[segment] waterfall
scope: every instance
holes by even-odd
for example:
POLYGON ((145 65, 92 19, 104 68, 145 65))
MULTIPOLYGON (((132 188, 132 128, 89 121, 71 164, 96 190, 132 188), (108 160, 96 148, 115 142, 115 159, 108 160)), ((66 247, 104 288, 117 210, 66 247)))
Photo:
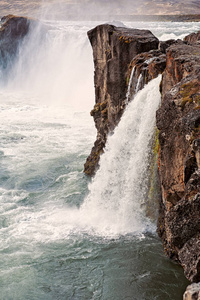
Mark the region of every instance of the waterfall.
POLYGON ((116 233, 121 234, 135 232, 144 232, 149 226, 149 222, 144 213, 145 200, 147 192, 149 158, 151 151, 151 141, 154 133, 155 123, 155 115, 159 105, 160 101, 159 84, 161 79, 160 76, 153 80, 140 91, 137 94, 124 113, 120 122, 113 135, 108 138, 106 149, 100 160, 100 168, 97 172, 95 177, 89 187, 89 194, 81 208, 83 213, 92 221, 92 225, 105 234, 112 233, 116 233))
MULTIPOLYGON (((152 81, 136 94, 132 102, 129 102, 120 122, 113 135, 108 137, 107 145, 104 153, 101 157, 99 170, 89 186, 89 192, 84 201, 77 205, 61 207, 57 204, 52 210, 51 202, 46 201, 42 210, 43 219, 40 212, 31 214, 31 223, 22 224, 19 222, 15 227, 16 232, 20 231, 22 236, 29 237, 33 240, 38 238, 37 233, 38 227, 46 230, 43 238, 67 236, 72 232, 85 232, 105 236, 109 236, 132 233, 139 234, 151 229, 151 222, 145 216, 145 200, 147 192, 149 158, 151 153, 151 140, 153 136, 155 123, 155 113, 159 105, 160 99, 159 87, 160 77, 152 81)), ((55 102, 64 101, 84 105, 84 111, 89 103, 87 98, 94 98, 87 92, 94 89, 88 87, 88 81, 92 86, 93 78, 93 66, 88 57, 92 58, 91 49, 86 35, 87 27, 82 32, 79 27, 65 25, 59 22, 52 27, 51 23, 45 39, 39 44, 35 34, 29 36, 27 41, 21 45, 17 59, 10 74, 7 88, 14 90, 14 96, 17 89, 38 94, 37 101, 55 102)), ((35 124, 36 113, 34 113, 34 107, 21 104, 20 113, 25 112, 25 117, 33 121, 30 125, 35 124)), ((48 133, 41 139, 44 143, 49 150, 48 133)), ((24 144, 19 143, 27 156, 27 149, 33 149, 31 142, 25 149, 24 144)), ((76 136, 73 132, 64 142, 73 140, 76 136)), ((69 120, 69 112, 63 110, 65 121, 69 120)), ((39 132, 43 134, 46 123, 41 122, 41 128, 39 132)), ((47 119, 49 120, 49 110, 54 116, 55 110, 49 109, 47 119)), ((76 126, 71 121, 69 128, 76 126)), ((38 106, 36 111, 40 112, 42 108, 38 106)), ((76 137, 80 140, 82 133, 76 137)), ((23 138, 21 142, 30 141, 23 138)), ((58 151, 56 147, 51 153, 58 151)), ((58 181, 62 178, 63 174, 60 175, 58 181)), ((59 135, 56 130, 55 136, 59 135)), ((40 177, 43 178, 43 172, 40 177)))
POLYGON ((125 102, 126 106, 130 100, 131 96, 131 89, 133 78, 135 71, 135 66, 134 66, 131 71, 131 73, 128 85, 126 97, 126 104, 125 102))
POLYGON ((142 74, 140 74, 138 79, 135 92, 137 93, 141 88, 143 78, 142 74))
POLYGON ((60 21, 54 22, 46 22, 45 27, 40 24, 31 27, 29 34, 23 40, 20 45, 14 61, 7 72, 8 76, 3 73, 4 70, 0 70, 0 85, 11 91, 15 90, 16 92, 21 91, 31 93, 40 98, 40 102, 51 104, 66 104, 75 105, 79 108, 89 110, 92 104, 94 98, 93 83, 93 71, 92 50, 87 37, 87 31, 90 27, 83 28, 60 21))

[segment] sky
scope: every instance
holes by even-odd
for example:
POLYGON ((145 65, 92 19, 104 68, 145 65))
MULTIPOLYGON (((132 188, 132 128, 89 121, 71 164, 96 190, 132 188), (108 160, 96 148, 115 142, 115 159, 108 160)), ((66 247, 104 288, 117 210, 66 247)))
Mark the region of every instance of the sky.
POLYGON ((66 14, 83 15, 110 15, 108 14, 117 15, 136 15, 141 15, 148 14, 152 15, 156 14, 160 15, 165 14, 200 14, 200 0, 150 0, 82 0, 14 0, 0 0, 0 14, 1 16, 12 13, 13 14, 29 15, 31 16, 38 13, 39 10, 41 13, 41 7, 45 8, 47 12, 53 11, 58 13, 61 12, 66 14))

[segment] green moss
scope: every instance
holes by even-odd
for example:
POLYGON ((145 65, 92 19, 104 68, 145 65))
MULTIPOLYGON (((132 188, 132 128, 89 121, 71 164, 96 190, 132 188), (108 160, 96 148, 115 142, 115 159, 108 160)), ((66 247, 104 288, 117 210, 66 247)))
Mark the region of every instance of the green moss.
POLYGON ((160 130, 156 129, 155 138, 153 146, 153 151, 154 155, 158 154, 160 149, 159 138, 159 131, 160 130))
POLYGON ((181 103, 181 107, 184 108, 187 102, 188 103, 192 103, 193 102, 192 98, 188 97, 186 97, 182 99, 181 103))
POLYGON ((127 86, 129 85, 130 77, 131 76, 127 76, 126 82, 127 86))
POLYGON ((158 174, 158 157, 160 148, 159 141, 159 131, 157 128, 155 131, 154 137, 154 141, 152 146, 153 148, 151 159, 151 163, 149 169, 149 188, 147 200, 146 213, 149 217, 155 221, 157 218, 157 212, 158 204, 160 196, 160 192, 158 174))
POLYGON ((94 108, 93 109, 90 113, 91 116, 93 116, 97 113, 102 111, 105 110, 106 106, 107 108, 107 101, 105 101, 95 104, 94 108))
POLYGON ((186 83, 182 85, 180 90, 179 95, 182 97, 181 106, 183 110, 186 104, 187 103, 191 103, 193 102, 198 104, 199 106, 200 102, 200 96, 199 91, 200 93, 200 86, 199 82, 195 81, 191 81, 191 82, 186 83))

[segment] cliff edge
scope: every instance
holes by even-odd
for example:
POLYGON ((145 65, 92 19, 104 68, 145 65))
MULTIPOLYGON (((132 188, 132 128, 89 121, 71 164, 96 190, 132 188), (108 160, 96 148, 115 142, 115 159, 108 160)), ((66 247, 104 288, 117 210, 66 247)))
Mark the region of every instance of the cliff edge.
POLYGON ((97 129, 97 137, 93 148, 89 157, 88 157, 84 167, 84 172, 88 175, 94 175, 98 165, 100 156, 105 146, 108 133, 111 133, 112 131, 118 123, 124 110, 126 98, 127 86, 129 78, 128 75, 128 67, 132 59, 138 54, 143 52, 147 52, 153 49, 158 49, 159 40, 148 30, 141 30, 122 27, 116 27, 112 25, 104 24, 96 27, 88 32, 89 39, 92 46, 95 71, 94 75, 95 93, 95 104, 94 108, 91 112, 97 129))

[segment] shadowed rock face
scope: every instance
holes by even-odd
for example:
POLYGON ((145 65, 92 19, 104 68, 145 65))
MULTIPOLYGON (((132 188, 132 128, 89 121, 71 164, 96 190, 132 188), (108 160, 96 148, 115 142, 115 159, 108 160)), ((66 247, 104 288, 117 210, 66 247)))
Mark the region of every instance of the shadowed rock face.
POLYGON ((160 144, 159 161, 159 171, 161 180, 162 198, 161 208, 158 226, 158 233, 162 237, 164 246, 165 253, 170 257, 180 262, 184 268, 186 277, 191 281, 200 281, 200 275, 199 237, 200 229, 200 165, 199 161, 200 147, 200 77, 199 73, 200 63, 200 48, 196 44, 192 45, 183 44, 170 47, 167 51, 166 69, 163 74, 162 85, 162 104, 160 108, 157 112, 157 126, 159 130, 159 140, 160 144))
POLYGON ((127 74, 128 66, 131 61, 138 53, 147 52, 153 49, 157 49, 159 41, 150 31, 116 27, 112 25, 104 24, 106 25, 100 25, 88 32, 88 36, 93 49, 93 55, 95 70, 94 80, 95 86, 95 101, 96 103, 91 113, 94 118, 96 129, 97 127, 97 139, 91 153, 86 162, 84 172, 89 175, 94 175, 96 169, 98 165, 100 155, 103 151, 107 138, 107 134, 113 130, 118 123, 123 112, 125 105, 127 86, 127 74))

